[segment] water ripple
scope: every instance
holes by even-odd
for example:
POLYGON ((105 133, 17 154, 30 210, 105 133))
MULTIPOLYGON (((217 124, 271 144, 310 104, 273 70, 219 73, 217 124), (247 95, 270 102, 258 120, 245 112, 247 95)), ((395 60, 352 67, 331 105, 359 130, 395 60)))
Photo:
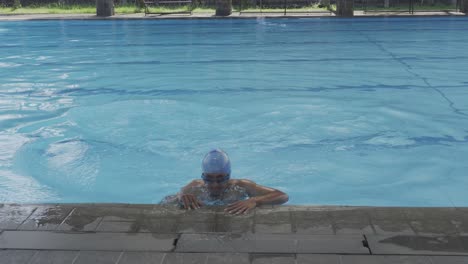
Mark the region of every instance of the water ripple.
POLYGON ((420 79, 430 88, 437 92, 443 99, 449 103, 449 107, 458 115, 464 116, 466 119, 468 116, 468 114, 464 112, 460 109, 456 107, 454 102, 448 98, 448 96, 440 89, 434 87, 429 83, 429 79, 426 77, 424 77, 414 71, 413 72, 412 66, 389 50, 385 48, 382 44, 372 39, 370 36, 360 32, 363 35, 372 43, 378 47, 379 49, 388 54, 396 61, 405 66, 406 71, 413 75, 414 76, 420 79))

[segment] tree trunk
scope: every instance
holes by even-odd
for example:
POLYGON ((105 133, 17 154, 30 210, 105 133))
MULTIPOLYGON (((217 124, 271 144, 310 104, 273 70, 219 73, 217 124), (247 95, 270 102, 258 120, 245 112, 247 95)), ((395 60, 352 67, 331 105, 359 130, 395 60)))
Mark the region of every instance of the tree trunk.
POLYGON ((114 9, 114 5, 113 0, 96 0, 96 15, 102 17, 112 16, 115 14, 114 9))
POLYGON ((20 0, 14 0, 13 7, 15 9, 23 7, 21 5, 21 4, 20 0))
POLYGON ((460 0, 460 11, 464 13, 466 14, 464 15, 468 15, 468 0, 460 0))
POLYGON ((330 6, 330 0, 320 0, 320 5, 328 7, 330 6))
POLYGON ((216 11, 215 15, 218 16, 227 16, 231 15, 232 11, 232 0, 217 0, 216 3, 216 11))
POLYGON ((352 17, 354 14, 354 1, 352 0, 337 0, 336 5, 336 16, 343 17, 352 17))

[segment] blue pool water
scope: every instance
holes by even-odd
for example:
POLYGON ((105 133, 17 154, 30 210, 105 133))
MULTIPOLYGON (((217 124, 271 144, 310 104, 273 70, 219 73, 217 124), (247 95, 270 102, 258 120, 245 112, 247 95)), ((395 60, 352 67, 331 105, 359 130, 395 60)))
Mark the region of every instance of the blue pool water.
POLYGON ((154 203, 200 175, 200 164, 204 153, 214 147, 224 148, 232 157, 233 178, 249 178, 259 183, 281 189, 290 195, 290 204, 320 204, 426 206, 468 206, 466 191, 468 183, 468 18, 453 17, 429 18, 284 19, 132 21, 46 21, 0 22, 0 202, 109 202, 154 203))

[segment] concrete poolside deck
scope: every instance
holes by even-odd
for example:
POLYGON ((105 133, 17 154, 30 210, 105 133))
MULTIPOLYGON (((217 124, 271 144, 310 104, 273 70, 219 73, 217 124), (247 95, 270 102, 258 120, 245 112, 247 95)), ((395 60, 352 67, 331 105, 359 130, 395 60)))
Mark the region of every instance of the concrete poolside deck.
MULTIPOLYGON (((282 13, 270 13, 266 12, 262 13, 245 13, 233 12, 230 16, 224 17, 220 17, 214 16, 214 12, 212 13, 194 13, 191 15, 183 14, 161 15, 148 15, 146 17, 143 13, 129 14, 119 14, 109 17, 99 17, 94 14, 0 14, 0 21, 11 21, 34 20, 121 20, 144 19, 222 19, 231 18, 235 19, 268 18, 297 18, 330 17, 335 17, 335 14, 330 12, 314 13, 288 13, 285 15, 282 13)), ((410 14, 406 11, 398 12, 372 12, 354 11, 355 17, 397 16, 413 17, 428 16, 461 16, 465 15, 464 13, 451 11, 417 12, 410 14)))
POLYGON ((0 204, 0 263, 119 263, 164 263, 310 263, 333 264, 400 263, 456 264, 468 263, 468 208, 413 208, 306 206, 272 206, 258 208, 248 215, 234 216, 225 214, 219 206, 192 211, 186 211, 158 205, 94 204, 26 205, 0 204))

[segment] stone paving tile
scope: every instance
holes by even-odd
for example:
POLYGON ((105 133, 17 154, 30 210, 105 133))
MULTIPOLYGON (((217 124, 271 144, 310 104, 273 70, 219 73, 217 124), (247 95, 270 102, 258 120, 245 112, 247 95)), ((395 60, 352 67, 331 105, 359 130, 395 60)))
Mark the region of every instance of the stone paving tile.
POLYGON ((38 251, 30 250, 0 250, 0 264, 27 264, 34 256, 37 252, 38 251))
POLYGON ((295 220, 296 220, 300 221, 301 219, 314 220, 321 220, 319 221, 327 220, 331 221, 330 208, 328 207, 301 207, 291 206, 290 209, 291 217, 295 220))
POLYGON ((457 212, 458 213, 459 213, 461 217, 465 219, 466 220, 468 220, 468 207, 457 207, 455 208, 457 212))
POLYGON ((102 251, 80 251, 76 259, 73 263, 74 264, 89 264, 93 263, 98 264, 114 264, 118 261, 122 254, 122 252, 102 251))
POLYGON ((294 254, 251 254, 251 264, 294 264, 296 263, 295 256, 294 254))
POLYGON ((206 254, 208 255, 205 263, 203 264, 217 264, 221 263, 226 264, 248 264, 250 263, 249 254, 235 253, 229 254, 223 253, 219 254, 215 253, 213 254, 206 254))
POLYGON ((130 204, 124 203, 89 203, 87 207, 90 206, 97 208, 116 208, 126 208, 130 206, 130 204))
POLYGON ((364 211, 369 215, 371 223, 374 228, 374 231, 379 235, 405 234, 410 235, 415 233, 411 227, 408 220, 405 212, 403 208, 389 207, 378 207, 374 208, 369 208, 364 211))
MULTIPOLYGON (((64 221, 57 230, 66 231, 95 231, 101 222, 134 222, 135 224, 131 231, 145 230, 151 232, 160 232, 169 229, 172 233, 176 227, 165 222, 168 218, 173 223, 177 223, 180 216, 185 215, 185 211, 172 208, 141 205, 134 208, 124 204, 112 206, 105 206, 109 204, 93 204, 92 206, 86 207, 77 207, 64 221)), ((105 223, 103 230, 109 229, 118 231, 118 226, 122 227, 126 224, 105 223)), ((191 218, 187 218, 187 221, 192 220, 197 218, 192 216, 191 218)), ((208 215, 206 212, 204 215, 208 215)))
POLYGON ((468 255, 468 248, 464 248, 461 237, 457 236, 432 236, 410 235, 379 236, 368 235, 367 239, 370 248, 373 254, 395 254, 418 255, 468 255))
POLYGON ((406 220, 401 220, 401 222, 397 221, 372 220, 371 220, 376 234, 381 235, 396 235, 401 234, 410 235, 414 235, 416 234, 409 224, 406 220))
POLYGON ((266 224, 290 224, 291 222, 291 215, 289 207, 277 207, 279 208, 269 209, 264 208, 256 209, 255 212, 254 219, 255 223, 266 224))
POLYGON ((279 207, 280 206, 274 205, 260 205, 259 207, 258 205, 255 209, 255 210, 264 209, 275 209, 279 207))
POLYGON ((417 207, 408 207, 400 209, 405 213, 408 220, 425 220, 430 219, 434 221, 457 219, 460 218, 460 214, 455 207, 425 207, 421 208, 417 207))
POLYGON ((239 216, 220 213, 221 214, 217 214, 216 221, 215 232, 219 232, 242 233, 249 233, 253 232, 253 214, 245 215, 239 215, 239 216))
POLYGON ((178 233, 192 233, 215 232, 216 226, 216 210, 214 207, 214 212, 208 209, 203 208, 203 209, 184 211, 179 216, 177 220, 177 225, 176 229, 178 233))
POLYGON ((146 210, 155 210, 159 211, 163 210, 168 209, 168 207, 167 205, 153 204, 126 204, 126 206, 132 208, 136 208, 146 210))
POLYGON ((431 264, 467 264, 468 262, 468 256, 432 256, 431 259, 431 264))
POLYGON ((460 222, 461 218, 461 214, 454 208, 448 207, 450 208, 404 208, 400 210, 403 210, 408 220, 411 227, 417 234, 426 235, 455 235, 459 233, 457 222, 460 222))
POLYGON ((215 232, 216 228, 216 223, 214 222, 185 222, 185 221, 177 224, 176 231, 178 233, 198 233, 215 232))
POLYGON ((131 234, 121 233, 65 233, 42 231, 4 231, 0 236, 0 248, 11 249, 29 249, 58 250, 109 250, 120 251, 124 250, 131 251, 169 251, 173 249, 174 239, 178 236, 175 234, 171 235, 143 233, 135 233, 131 234))
POLYGON ((219 208, 213 208, 213 210, 210 210, 210 208, 202 208, 204 209, 192 210, 180 210, 180 213, 178 218, 179 222, 215 222, 216 220, 216 214, 219 210, 219 208))
POLYGON ((368 213, 367 215, 368 208, 350 207, 339 207, 335 209, 330 209, 329 212, 331 216, 333 222, 337 224, 344 223, 365 223, 369 225, 370 225, 370 219, 368 213))
POLYGON ((117 216, 109 215, 107 216, 101 216, 102 220, 102 221, 111 222, 129 222, 136 221, 136 217, 132 217, 131 215, 123 217, 124 216, 117 216))
POLYGON ((468 251, 468 236, 466 235, 461 235, 463 236, 458 236, 459 240, 461 241, 462 247, 467 253, 468 251))
POLYGON ((312 221, 308 222, 304 221, 299 222, 301 223, 296 223, 295 228, 295 232, 299 234, 306 234, 327 235, 332 235, 335 233, 332 224, 328 222, 316 222, 312 221))
POLYGON ((432 264, 430 257, 426 256, 384 256, 370 255, 366 256, 358 255, 345 255, 341 257, 341 264, 432 264))
POLYGON ((38 206, 34 212, 16 229, 20 230, 55 230, 61 224, 74 208, 72 207, 60 205, 45 205, 41 206, 38 206))
POLYGON ((102 220, 96 229, 97 232, 131 232, 135 230, 136 229, 135 224, 136 226, 135 222, 110 221, 106 221, 102 220))
POLYGON ((331 217, 327 210, 323 208, 314 209, 316 210, 310 210, 302 209, 298 211, 291 210, 291 213, 293 228, 294 231, 299 234, 314 234, 331 235, 335 233, 331 217))
POLYGON ((459 217, 454 219, 451 219, 451 223, 455 225, 459 233, 463 235, 468 235, 468 208, 456 208, 456 212, 457 212, 459 217))
POLYGON ((292 233, 292 226, 290 223, 276 224, 260 224, 256 223, 254 227, 254 232, 257 233, 277 234, 284 233, 292 233))
POLYGON ((291 215, 289 207, 278 207, 280 208, 269 209, 265 208, 257 209, 255 210, 254 221, 254 233, 291 233, 293 232, 291 215))
POLYGON ((20 225, 36 210, 37 206, 33 205, 27 205, 5 204, 0 204, 0 230, 14 230, 20 225))
POLYGON ((281 234, 182 234, 175 250, 177 252, 224 252, 279 253, 326 253, 349 254, 369 254, 368 249, 362 245, 363 236, 356 236, 350 236, 302 235, 291 234, 287 235, 281 234))
POLYGON ((296 264, 342 264, 339 255, 330 255, 310 254, 297 254, 296 259, 296 264))
POLYGON ((96 212, 94 207, 85 207, 81 208, 77 208, 70 213, 62 223, 56 230, 65 231, 94 231, 102 220, 104 216, 101 216, 96 212))
MULTIPOLYGON (((249 264, 250 262, 248 254, 234 253, 166 253, 163 258, 161 264, 180 264, 184 263, 201 264, 249 264)), ((158 262, 152 262, 155 263, 160 263, 158 262)), ((121 264, 121 262, 118 263, 121 264)))
POLYGON ((409 222, 411 227, 417 234, 422 235, 457 235, 459 232, 456 225, 448 220, 433 220, 429 218, 425 220, 412 220, 409 222))
POLYGON ((109 221, 136 221, 142 218, 156 219, 169 217, 173 218, 177 218, 178 215, 184 212, 181 210, 175 210, 162 207, 158 209, 154 209, 153 207, 143 206, 130 207, 126 205, 124 206, 107 207, 103 206, 94 206, 93 213, 98 216, 103 217, 104 220, 109 221))
POLYGON ((31 260, 28 264, 72 264, 78 255, 78 251, 38 251, 38 252, 31 260))
POLYGON ((335 223, 334 228, 335 226, 335 231, 337 235, 346 234, 375 234, 375 232, 372 226, 368 223, 359 223, 361 222, 355 223, 351 222, 345 223, 346 222, 341 222, 339 223, 335 223))
POLYGON ((55 230, 59 231, 63 231, 84 232, 88 232, 95 231, 97 227, 100 223, 102 220, 102 218, 97 218, 93 219, 87 218, 76 218, 72 220, 66 220, 55 230))
POLYGON ((182 210, 176 210, 164 208, 160 209, 154 209, 153 207, 145 206, 138 206, 134 208, 131 208, 124 204, 117 206, 111 206, 107 207, 104 205, 97 204, 87 207, 77 207, 65 220, 59 227, 57 230, 66 231, 96 231, 101 222, 106 222, 99 231, 104 231, 108 230, 113 231, 118 231, 126 225, 124 222, 134 222, 130 231, 145 230, 149 232, 160 232, 168 229, 172 232, 176 229, 172 224, 170 225, 166 222, 169 218, 171 223, 177 222, 178 217, 184 213, 182 210), (120 224, 109 222, 121 222, 120 224))
POLYGON ((204 264, 207 262, 207 258, 208 254, 187 253, 170 253, 166 254, 161 264, 204 264))
POLYGON ((152 219, 145 219, 147 218, 134 222, 135 225, 131 227, 131 232, 141 232, 162 233, 176 233, 177 231, 177 221, 173 219, 168 218, 152 219))
POLYGON ((404 208, 392 207, 371 207, 363 210, 369 215, 369 216, 372 222, 374 222, 374 220, 386 221, 397 222, 407 221, 407 219, 406 212, 404 208))
POLYGON ((369 254, 368 248, 364 247, 363 242, 364 238, 360 235, 342 235, 330 236, 322 235, 318 235, 305 239, 301 239, 297 240, 297 253, 305 253, 328 254, 369 254))
POLYGON ((296 249, 296 244, 295 240, 290 238, 288 239, 283 235, 247 234, 235 234, 223 233, 221 234, 182 234, 175 249, 176 252, 229 252, 246 253, 250 252, 275 253, 295 253, 296 249))
POLYGON ((122 256, 120 258, 118 264, 160 264, 164 257, 165 253, 155 252, 124 252, 122 256))
POLYGON ((337 235, 342 234, 376 234, 371 224, 369 215, 366 208, 358 208, 354 209, 350 208, 346 208, 342 209, 341 208, 329 211, 333 222, 333 226, 337 235))

